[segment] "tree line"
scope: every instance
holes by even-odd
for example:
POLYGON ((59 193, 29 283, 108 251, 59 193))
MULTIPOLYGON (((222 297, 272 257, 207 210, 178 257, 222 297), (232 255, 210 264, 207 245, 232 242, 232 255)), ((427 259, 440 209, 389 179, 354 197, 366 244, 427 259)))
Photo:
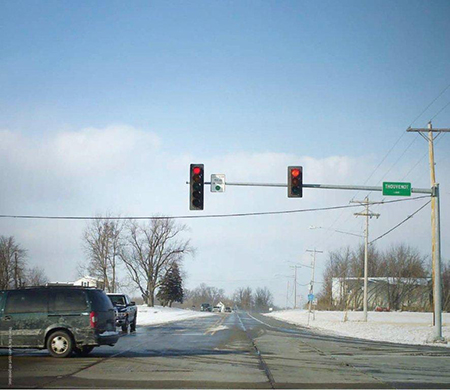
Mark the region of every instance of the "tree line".
MULTIPOLYGON (((368 288, 369 300, 369 309, 374 309, 377 303, 387 306, 391 310, 430 310, 432 306, 432 291, 431 272, 428 258, 420 254, 418 250, 405 244, 397 244, 383 251, 379 250, 374 246, 369 247, 368 258, 368 277, 371 278, 372 286, 368 288)), ((318 295, 318 308, 329 310, 344 310, 349 308, 358 309, 362 308, 363 292, 361 285, 364 274, 364 246, 358 246, 355 250, 348 247, 330 252, 324 269, 322 290, 318 295)), ((443 282, 443 309, 447 311, 450 309, 450 269, 449 264, 444 264, 442 272, 443 282)))
POLYGON ((236 306, 241 309, 253 311, 263 312, 267 311, 274 306, 273 299, 273 295, 267 287, 257 288, 253 291, 251 287, 243 287, 237 288, 231 296, 227 296, 224 290, 216 287, 209 286, 203 283, 194 289, 185 291, 185 300, 182 307, 192 307, 199 308, 202 303, 209 303, 213 305, 221 302, 230 307, 236 306))
MULTIPOLYGON (((145 304, 153 307, 157 301, 164 306, 171 306, 176 301, 186 307, 199 306, 206 302, 215 304, 220 301, 229 306, 236 306, 248 310, 266 311, 273 306, 273 296, 267 287, 258 288, 254 291, 249 287, 238 288, 230 297, 225 295, 224 290, 202 284, 197 288, 189 290, 183 288, 183 260, 186 255, 193 254, 194 250, 185 234, 188 229, 186 225, 180 224, 169 218, 162 217, 145 222, 130 220, 116 220, 105 217, 99 217, 89 222, 83 231, 82 244, 86 258, 78 264, 78 276, 92 276, 102 282, 106 292, 111 293, 118 292, 126 288, 138 289, 145 304)), ((45 284, 49 281, 41 267, 27 267, 27 251, 18 244, 13 237, 0 237, 0 289, 20 288, 25 286, 45 284)))

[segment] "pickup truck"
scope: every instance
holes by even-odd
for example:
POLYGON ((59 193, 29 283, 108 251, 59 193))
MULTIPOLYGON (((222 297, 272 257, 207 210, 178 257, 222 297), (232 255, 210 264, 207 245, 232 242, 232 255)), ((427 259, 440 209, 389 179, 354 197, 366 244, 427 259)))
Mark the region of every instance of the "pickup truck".
POLYGON ((137 314, 137 308, 135 302, 131 301, 129 296, 125 294, 117 293, 109 293, 107 294, 113 305, 117 309, 116 322, 116 326, 121 328, 123 332, 128 333, 129 328, 132 333, 136 330, 137 314))

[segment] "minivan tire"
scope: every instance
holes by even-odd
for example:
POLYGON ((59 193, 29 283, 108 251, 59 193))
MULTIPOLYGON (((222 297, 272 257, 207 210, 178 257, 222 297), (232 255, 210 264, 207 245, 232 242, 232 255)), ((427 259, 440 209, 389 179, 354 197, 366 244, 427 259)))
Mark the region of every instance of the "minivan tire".
POLYGON ((47 342, 47 348, 50 354, 54 357, 60 358, 64 358, 70 356, 73 350, 73 340, 71 336, 68 332, 64 331, 57 331, 49 335, 47 342))

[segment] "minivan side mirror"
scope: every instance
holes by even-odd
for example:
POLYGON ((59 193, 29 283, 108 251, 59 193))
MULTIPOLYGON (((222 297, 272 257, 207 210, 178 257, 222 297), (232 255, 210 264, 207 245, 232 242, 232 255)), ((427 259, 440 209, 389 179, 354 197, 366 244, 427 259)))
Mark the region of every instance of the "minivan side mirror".
POLYGON ((131 306, 135 306, 136 305, 134 301, 131 301, 129 305, 131 306))

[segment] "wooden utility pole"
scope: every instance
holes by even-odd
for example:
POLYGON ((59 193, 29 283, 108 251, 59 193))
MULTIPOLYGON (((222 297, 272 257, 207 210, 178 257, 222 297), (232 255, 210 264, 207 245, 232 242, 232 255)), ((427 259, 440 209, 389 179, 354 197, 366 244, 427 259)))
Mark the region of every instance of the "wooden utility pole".
POLYGON ((367 196, 364 201, 353 201, 350 203, 359 203, 365 205, 365 212, 360 213, 356 213, 353 215, 360 216, 366 216, 365 239, 364 262, 364 292, 363 301, 364 313, 364 317, 363 321, 367 323, 368 315, 368 254, 369 232, 369 218, 375 217, 378 218, 380 214, 370 212, 369 208, 370 202, 367 196))
POLYGON ((14 253, 14 277, 15 289, 17 289, 20 287, 19 278, 18 262, 18 258, 17 249, 14 253))
POLYGON ((289 279, 287 282, 287 286, 286 301, 286 309, 288 309, 288 305, 289 293, 289 279))
POLYGON ((297 268, 300 266, 295 265, 290 267, 293 268, 294 268, 294 309, 298 308, 297 307, 297 268))
POLYGON ((431 188, 432 192, 431 197, 431 225, 432 247, 432 270, 433 290, 434 312, 433 320, 434 330, 434 341, 440 342, 444 341, 442 334, 442 299, 441 264, 440 226, 440 212, 439 189, 439 185, 436 181, 434 155, 434 137, 433 133, 439 133, 450 132, 450 128, 433 129, 431 121, 430 121, 427 128, 408 128, 406 132, 416 132, 428 142, 430 171, 431 188), (426 137, 423 133, 427 133, 426 137))
MULTIPOLYGON (((313 250, 306 250, 306 252, 310 252, 313 254, 312 263, 312 275, 310 284, 309 295, 313 295, 314 293, 314 289, 315 271, 316 253, 323 253, 323 251, 319 251, 314 248, 313 250)), ((308 326, 309 324, 310 316, 312 308, 312 299, 308 299, 309 301, 308 326)))

